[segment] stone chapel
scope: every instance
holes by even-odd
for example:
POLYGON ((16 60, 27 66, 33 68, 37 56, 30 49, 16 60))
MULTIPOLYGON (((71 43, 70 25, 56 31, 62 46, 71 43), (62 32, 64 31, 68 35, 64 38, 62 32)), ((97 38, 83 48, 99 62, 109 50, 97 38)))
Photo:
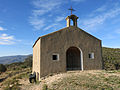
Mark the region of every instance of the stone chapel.
POLYGON ((39 37, 36 41, 33 46, 33 61, 32 72, 35 72, 36 74, 37 80, 40 80, 40 78, 50 74, 53 73, 65 72, 71 70, 82 70, 80 71, 87 70, 98 70, 102 69, 102 51, 101 40, 93 36, 81 29, 77 26, 77 21, 78 17, 75 15, 71 14, 69 17, 68 15, 66 19, 67 23, 67 27, 64 28, 46 35, 39 37), (71 20, 73 23, 73 25, 71 25, 71 20))

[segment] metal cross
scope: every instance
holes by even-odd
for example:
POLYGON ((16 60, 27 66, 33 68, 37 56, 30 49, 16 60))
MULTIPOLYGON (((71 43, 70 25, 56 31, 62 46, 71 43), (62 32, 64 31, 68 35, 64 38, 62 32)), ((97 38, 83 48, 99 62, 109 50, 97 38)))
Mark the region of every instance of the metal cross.
POLYGON ((71 14, 72 16, 72 11, 76 11, 72 8, 72 5, 70 9, 67 10, 71 10, 71 14))

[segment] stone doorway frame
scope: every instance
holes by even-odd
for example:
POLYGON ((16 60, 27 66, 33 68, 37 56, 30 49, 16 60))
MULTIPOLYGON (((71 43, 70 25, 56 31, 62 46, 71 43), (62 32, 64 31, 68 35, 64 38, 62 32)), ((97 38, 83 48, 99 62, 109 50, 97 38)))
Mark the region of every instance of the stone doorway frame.
POLYGON ((68 71, 67 68, 67 50, 72 47, 73 47, 77 48, 80 52, 80 56, 81 64, 81 71, 85 70, 83 68, 83 54, 82 50, 78 47, 74 46, 72 46, 70 47, 66 50, 66 71, 68 71))

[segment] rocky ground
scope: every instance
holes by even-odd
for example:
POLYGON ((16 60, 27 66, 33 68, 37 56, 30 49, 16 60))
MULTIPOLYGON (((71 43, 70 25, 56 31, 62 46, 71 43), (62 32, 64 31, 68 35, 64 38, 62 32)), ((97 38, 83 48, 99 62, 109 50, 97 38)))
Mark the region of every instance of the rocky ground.
POLYGON ((66 73, 62 73, 47 77, 48 78, 42 79, 39 83, 38 81, 35 85, 35 83, 32 84, 28 83, 28 80, 21 81, 23 85, 21 87, 22 90, 42 90, 44 88, 49 88, 51 90, 107 90, 105 89, 110 90, 120 90, 120 71, 106 71, 102 70, 104 71, 98 70, 91 70, 89 71, 70 71, 66 73))
POLYGON ((46 90, 46 87, 49 90, 120 90, 120 71, 114 71, 96 70, 78 71, 69 71, 65 73, 54 74, 46 77, 42 79, 40 80, 42 81, 38 81, 35 83, 29 83, 29 81, 28 77, 31 72, 31 69, 29 68, 27 68, 22 71, 23 72, 19 71, 11 71, 0 74, 0 90, 46 90))

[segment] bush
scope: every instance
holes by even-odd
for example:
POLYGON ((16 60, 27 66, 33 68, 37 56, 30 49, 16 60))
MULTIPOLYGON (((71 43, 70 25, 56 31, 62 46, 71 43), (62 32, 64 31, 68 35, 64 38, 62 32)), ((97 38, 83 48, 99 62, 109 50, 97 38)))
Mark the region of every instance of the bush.
POLYGON ((44 90, 48 90, 48 87, 45 83, 42 88, 44 90))
POLYGON ((103 47, 102 50, 103 61, 103 65, 105 70, 119 70, 120 68, 120 49, 116 48, 109 48, 103 47))
POLYGON ((9 64, 6 65, 8 71, 9 70, 22 70, 24 68, 28 68, 28 67, 32 68, 32 56, 28 56, 24 61, 25 62, 16 62, 9 64))
POLYGON ((25 60, 23 64, 25 65, 23 66, 32 67, 32 59, 33 57, 32 56, 28 56, 25 60))
POLYGON ((0 72, 5 72, 7 69, 3 64, 0 64, 0 72))

